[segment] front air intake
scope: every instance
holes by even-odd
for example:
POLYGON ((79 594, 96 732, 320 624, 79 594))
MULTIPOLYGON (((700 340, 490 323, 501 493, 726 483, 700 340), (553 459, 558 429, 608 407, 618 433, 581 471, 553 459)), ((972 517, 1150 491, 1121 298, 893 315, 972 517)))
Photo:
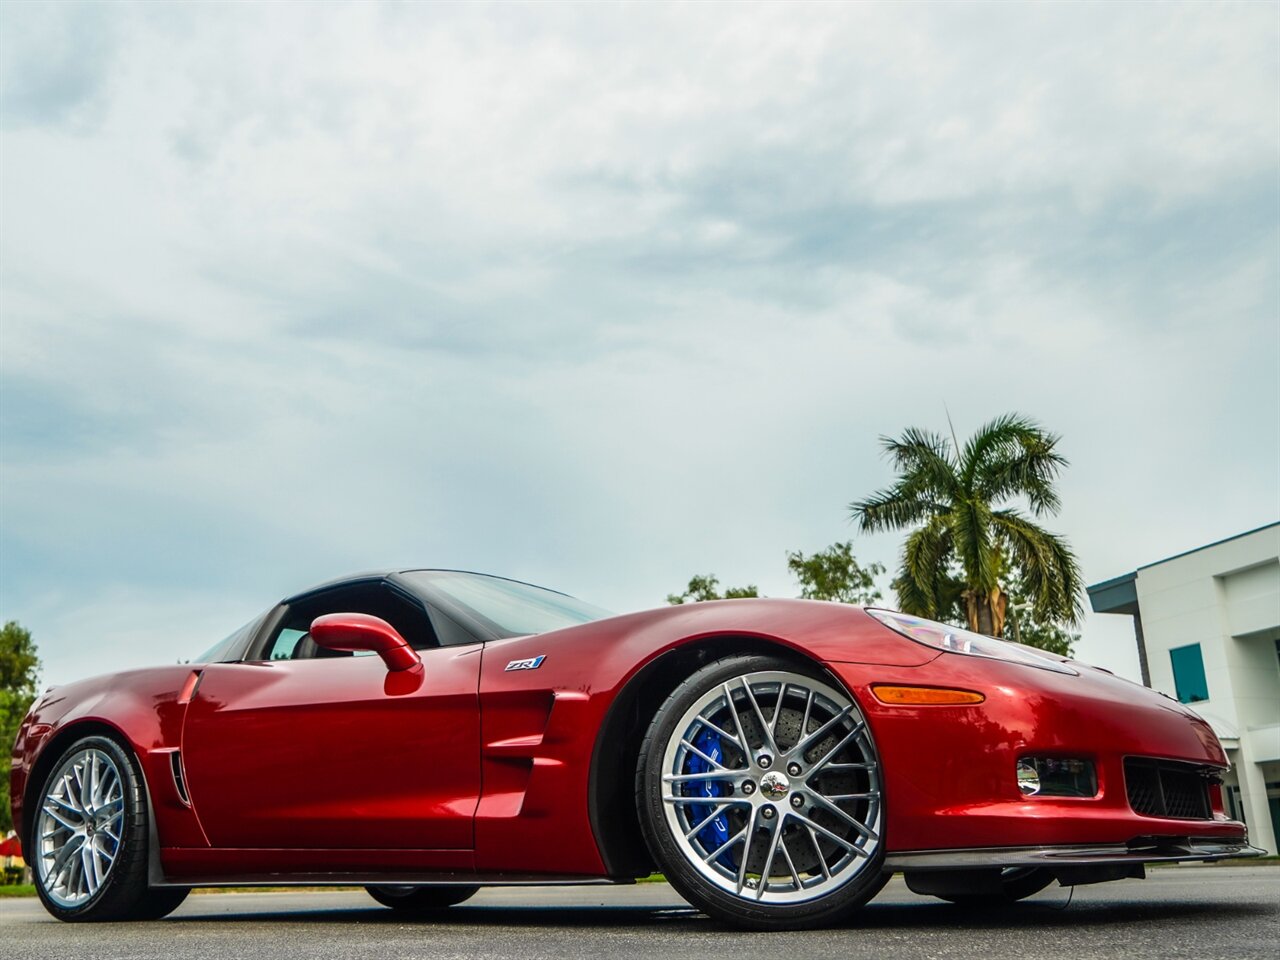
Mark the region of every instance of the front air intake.
POLYGON ((1150 758, 1130 757, 1124 763, 1127 794, 1131 808, 1140 815, 1174 819, 1203 820, 1213 819, 1209 796, 1209 783, 1204 768, 1194 764, 1150 758))

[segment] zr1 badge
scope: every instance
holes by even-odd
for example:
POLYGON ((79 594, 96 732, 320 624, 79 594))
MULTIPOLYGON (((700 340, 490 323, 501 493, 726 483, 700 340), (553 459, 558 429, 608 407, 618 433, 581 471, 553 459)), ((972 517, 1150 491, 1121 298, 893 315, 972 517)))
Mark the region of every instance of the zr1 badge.
POLYGON ((545 655, 541 655, 531 658, 511 661, 505 666, 505 671, 526 670, 538 669, 545 659, 545 655))

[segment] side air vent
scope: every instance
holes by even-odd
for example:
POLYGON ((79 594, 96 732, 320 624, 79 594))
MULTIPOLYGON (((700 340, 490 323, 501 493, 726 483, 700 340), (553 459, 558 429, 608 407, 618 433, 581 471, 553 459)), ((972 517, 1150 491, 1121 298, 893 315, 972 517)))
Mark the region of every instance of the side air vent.
POLYGON ((195 670, 190 673, 178 695, 177 703, 182 704, 187 704, 193 699, 195 695, 203 676, 203 670, 195 670))
POLYGON ((176 789, 181 800, 190 807, 191 804, 185 780, 181 758, 179 751, 174 750, 170 755, 172 773, 176 789))

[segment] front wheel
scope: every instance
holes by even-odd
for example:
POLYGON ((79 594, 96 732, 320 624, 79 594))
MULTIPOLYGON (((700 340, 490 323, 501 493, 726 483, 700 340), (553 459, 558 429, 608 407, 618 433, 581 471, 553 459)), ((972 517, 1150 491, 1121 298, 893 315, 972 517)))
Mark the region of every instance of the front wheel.
POLYGON ((673 886, 690 902, 716 918, 755 929, 798 929, 832 923, 868 901, 884 886, 884 804, 881 765, 871 733, 857 703, 816 669, 769 656, 740 656, 709 663, 678 687, 656 714, 640 752, 637 775, 640 818, 651 852, 673 886))
POLYGON ((407 915, 428 915, 465 901, 474 895, 479 888, 475 886, 459 885, 432 885, 428 886, 385 885, 366 887, 366 891, 379 903, 407 915))
POLYGON ((94 735, 73 743, 56 761, 40 790, 38 807, 31 811, 29 839, 24 849, 30 852, 36 889, 43 904, 52 915, 64 921, 104 921, 160 918, 175 909, 186 896, 186 888, 152 888, 148 886, 148 799, 135 758, 114 740, 94 735))

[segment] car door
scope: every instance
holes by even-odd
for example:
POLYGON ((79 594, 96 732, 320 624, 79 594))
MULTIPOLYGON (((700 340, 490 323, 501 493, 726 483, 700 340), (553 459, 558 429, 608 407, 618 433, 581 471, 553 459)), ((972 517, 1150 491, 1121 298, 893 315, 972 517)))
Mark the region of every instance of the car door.
POLYGON ((430 867, 430 851, 470 850, 473 846, 473 819, 480 789, 478 687, 481 645, 434 647, 428 615, 383 582, 295 600, 283 605, 260 650, 247 661, 205 666, 186 715, 181 752, 190 798, 211 845, 216 848, 386 850, 425 852, 416 862, 430 867), (362 612, 386 618, 419 649, 422 671, 390 672, 378 655, 333 656, 316 648, 302 632, 317 615, 338 612, 362 612))

